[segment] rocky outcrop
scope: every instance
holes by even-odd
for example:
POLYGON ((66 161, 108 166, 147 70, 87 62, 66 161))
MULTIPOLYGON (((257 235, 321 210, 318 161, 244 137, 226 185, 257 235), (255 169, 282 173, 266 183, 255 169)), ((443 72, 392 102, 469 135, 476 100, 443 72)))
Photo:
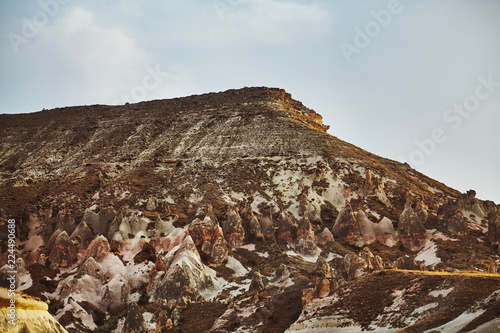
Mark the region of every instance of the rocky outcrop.
POLYGON ((203 221, 197 218, 190 223, 188 231, 193 240, 194 243, 199 251, 203 254, 209 257, 212 261, 218 265, 220 265, 227 260, 228 249, 226 241, 221 227, 214 224, 211 218, 207 215, 203 221))
POLYGON ((488 229, 487 236, 490 243, 494 245, 498 246, 498 250, 500 254, 500 215, 497 208, 492 205, 490 206, 488 217, 488 229))
POLYGON ((75 245, 71 240, 65 230, 61 232, 59 232, 53 241, 52 249, 48 258, 52 269, 62 268, 67 267, 77 261, 78 257, 77 258, 78 250, 75 245))
POLYGON ((291 218, 288 213, 289 212, 284 211, 279 214, 277 221, 278 220, 279 229, 278 230, 277 238, 285 241, 289 244, 293 245, 296 237, 297 228, 293 223, 291 218))
POLYGON ((460 210, 468 211, 471 212, 480 219, 487 218, 488 214, 482 202, 476 198, 476 193, 474 190, 470 190, 463 194, 458 198, 456 203, 460 210))
POLYGON ((98 235, 107 235, 111 223, 114 219, 116 214, 112 207, 107 207, 100 210, 96 213, 99 208, 100 207, 94 206, 93 207, 86 209, 83 217, 83 221, 98 235))
POLYGON ((338 238, 341 243, 347 243, 352 245, 356 244, 360 244, 362 242, 361 235, 361 229, 357 221, 353 211, 351 205, 347 202, 342 210, 338 216, 332 229, 332 233, 338 238))
POLYGON ((70 237, 71 240, 76 246, 79 250, 84 249, 86 249, 94 238, 94 236, 92 232, 88 226, 83 220, 76 228, 73 232, 70 237))
POLYGON ((315 225, 321 225, 322 223, 321 217, 314 205, 309 201, 307 200, 307 196, 304 194, 302 194, 299 199, 299 216, 303 216, 308 218, 311 223, 315 225))
POLYGON ((417 263, 414 259, 407 255, 404 256, 399 258, 394 262, 394 266, 396 269, 407 270, 425 270, 425 265, 421 263, 417 263))
POLYGON ((380 222, 374 224, 373 227, 376 239, 380 243, 390 247, 397 243, 397 236, 392 221, 385 216, 380 222))
POLYGON ((306 215, 298 223, 296 241, 295 246, 295 250, 300 253, 306 255, 310 256, 315 255, 318 251, 315 235, 310 222, 306 215))
POLYGON ((370 244, 377 240, 385 245, 392 246, 396 241, 396 234, 391 221, 385 217, 378 223, 374 223, 368 219, 365 213, 361 210, 354 213, 348 201, 338 216, 332 229, 332 233, 338 238, 341 243, 347 243, 352 245, 361 246, 370 244))
POLYGON ((335 240, 333 235, 328 228, 324 228, 322 232, 317 235, 317 243, 321 245, 325 245, 331 243, 333 243, 335 240))
POLYGON ((170 255, 172 259, 166 261, 171 263, 168 266, 165 274, 157 284, 151 287, 150 294, 154 300, 166 299, 169 303, 174 302, 178 304, 185 304, 191 301, 195 301, 203 297, 202 295, 205 290, 214 286, 214 282, 215 272, 211 273, 209 268, 202 263, 200 256, 192 239, 191 236, 187 236, 177 251, 170 255))
POLYGON ((243 244, 243 241, 245 237, 245 231, 243 227, 242 220, 238 212, 234 209, 230 209, 227 213, 227 219, 221 222, 222 230, 225 238, 227 242, 230 247, 235 248, 243 244))
POLYGON ((100 265, 95 261, 93 257, 89 257, 78 269, 76 276, 78 278, 83 277, 81 276, 87 275, 95 278, 102 282, 104 281, 104 273, 100 265))
POLYGON ((359 256, 364 260, 366 264, 366 268, 369 270, 379 270, 384 269, 384 265, 383 261, 381 257, 377 255, 373 255, 373 254, 368 247, 364 247, 359 256))
POLYGON ((355 255, 350 254, 346 254, 344 257, 343 262, 343 268, 346 275, 348 279, 354 279, 359 277, 363 275, 368 267, 367 263, 366 262, 362 257, 355 255))
POLYGON ((401 243, 409 249, 413 251, 420 250, 425 244, 427 236, 424 224, 426 223, 428 216, 426 209, 423 207, 423 203, 421 199, 410 195, 407 195, 405 207, 400 216, 398 231, 401 243))
POLYGON ((89 245, 88 248, 85 253, 85 260, 91 257, 93 257, 95 260, 100 261, 110 252, 110 245, 107 239, 103 236, 98 236, 100 237, 96 237, 89 245))
POLYGON ((249 239, 249 240, 254 241, 261 242, 265 240, 262 230, 261 225, 258 219, 254 214, 253 209, 249 206, 242 212, 242 216, 245 232, 249 239))
POLYGON ((332 268, 331 267, 328 263, 325 258, 320 256, 318 258, 313 272, 320 277, 330 279, 334 277, 335 275, 332 268))
POLYGON ((462 210, 459 205, 453 203, 449 203, 440 207, 438 214, 439 220, 443 222, 449 232, 457 236, 465 236, 468 231, 467 223, 467 219, 464 215, 462 210))
POLYGON ((272 217, 272 212, 270 207, 269 209, 265 210, 261 218, 260 223, 263 236, 264 235, 265 239, 270 239, 274 238, 275 230, 272 217))
POLYGON ((370 169, 365 170, 365 182, 363 191, 363 195, 366 196, 375 195, 381 203, 382 202, 388 209, 393 207, 384 190, 385 186, 383 179, 376 177, 370 169))
POLYGON ((257 291, 257 292, 261 291, 265 289, 265 285, 263 281, 262 274, 261 276, 260 270, 256 269, 258 270, 253 271, 252 276, 251 282, 250 284, 249 291, 257 291))

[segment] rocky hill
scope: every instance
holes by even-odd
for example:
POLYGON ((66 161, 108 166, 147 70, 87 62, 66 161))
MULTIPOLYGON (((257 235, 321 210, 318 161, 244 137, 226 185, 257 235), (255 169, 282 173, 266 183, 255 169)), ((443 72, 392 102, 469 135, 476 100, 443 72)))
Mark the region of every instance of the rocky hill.
MULTIPOLYGON (((400 163, 374 155, 328 134, 321 116, 280 89, 260 87, 118 106, 99 105, 63 108, 19 115, 0 115, 0 226, 3 240, 7 240, 7 220, 16 219, 17 288, 48 303, 50 312, 68 332, 331 332, 357 332, 362 330, 420 332, 490 332, 500 325, 500 256, 500 207, 489 201, 478 201, 473 190, 463 194, 400 163)), ((0 276, 11 270, 7 264, 7 241, 1 241, 0 276)))

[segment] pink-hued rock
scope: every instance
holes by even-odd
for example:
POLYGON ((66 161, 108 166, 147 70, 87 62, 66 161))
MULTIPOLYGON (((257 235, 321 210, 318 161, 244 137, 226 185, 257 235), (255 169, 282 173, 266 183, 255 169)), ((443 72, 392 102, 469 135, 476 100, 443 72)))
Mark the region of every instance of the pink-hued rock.
POLYGON ((85 260, 89 258, 89 257, 93 257, 98 262, 104 258, 110 251, 110 245, 107 239, 103 236, 98 236, 89 244, 88 248, 85 253, 85 260))

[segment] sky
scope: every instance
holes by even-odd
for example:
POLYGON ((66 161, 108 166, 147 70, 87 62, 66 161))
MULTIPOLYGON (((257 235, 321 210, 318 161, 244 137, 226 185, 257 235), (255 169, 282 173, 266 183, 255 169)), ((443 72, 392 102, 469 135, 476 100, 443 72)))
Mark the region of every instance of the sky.
POLYGON ((86 1, 64 0, 17 1, 0 0, 0 113, 24 113, 71 105, 112 104, 178 97, 250 86, 280 87, 323 116, 324 123, 331 126, 329 133, 375 154, 409 164, 417 170, 462 192, 475 189, 479 198, 500 203, 500 1, 496 0, 316 0, 290 1, 280 0, 154 0, 133 1, 90 0, 86 1))

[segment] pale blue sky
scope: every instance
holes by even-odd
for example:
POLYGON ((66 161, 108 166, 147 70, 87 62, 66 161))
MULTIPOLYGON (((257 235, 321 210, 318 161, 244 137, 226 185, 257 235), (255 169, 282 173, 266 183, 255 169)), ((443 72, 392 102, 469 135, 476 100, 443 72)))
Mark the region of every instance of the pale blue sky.
POLYGON ((240 0, 191 1, 187 0, 137 1, 96 1, 46 0, 23 2, 2 0, 0 6, 0 113, 22 113, 69 105, 122 103, 181 96, 248 86, 271 86, 286 89, 294 97, 323 115, 325 123, 331 125, 330 134, 384 157, 409 162, 418 170, 461 191, 476 189, 479 197, 500 203, 500 149, 500 0, 389 0, 320 0, 316 1, 240 0))

